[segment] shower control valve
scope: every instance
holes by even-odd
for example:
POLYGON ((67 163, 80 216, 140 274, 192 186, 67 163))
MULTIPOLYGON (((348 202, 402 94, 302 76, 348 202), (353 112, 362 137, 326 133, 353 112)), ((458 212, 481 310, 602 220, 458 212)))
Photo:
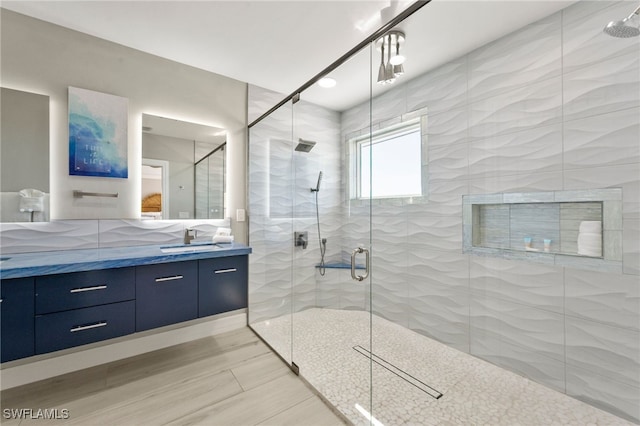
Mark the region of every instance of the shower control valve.
POLYGON ((295 247, 302 246, 303 249, 306 249, 308 244, 308 232, 306 231, 301 232, 297 231, 295 232, 294 233, 294 245, 295 247))

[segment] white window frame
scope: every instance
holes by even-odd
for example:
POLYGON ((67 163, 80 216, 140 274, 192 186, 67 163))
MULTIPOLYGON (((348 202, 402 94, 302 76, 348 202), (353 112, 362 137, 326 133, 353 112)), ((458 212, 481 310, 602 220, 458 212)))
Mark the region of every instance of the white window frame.
POLYGON ((347 136, 348 156, 349 192, 351 204, 356 206, 373 202, 377 204, 407 204, 426 203, 428 196, 428 163, 427 146, 426 125, 427 121, 426 108, 403 115, 395 119, 372 125, 371 127, 354 132, 347 136), (360 147, 366 143, 374 143, 390 137, 395 137, 414 132, 417 126, 419 130, 421 142, 421 184, 422 194, 370 198, 367 196, 363 197, 361 193, 360 176, 361 176, 360 147))

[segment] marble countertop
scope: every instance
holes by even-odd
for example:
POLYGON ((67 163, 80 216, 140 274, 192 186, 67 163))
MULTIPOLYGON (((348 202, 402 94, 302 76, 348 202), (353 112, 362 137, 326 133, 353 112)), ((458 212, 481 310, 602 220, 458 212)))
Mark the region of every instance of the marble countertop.
MULTIPOLYGON (((3 254, 0 258, 0 279, 17 278, 64 273, 115 268, 153 264, 241 255, 251 254, 251 248, 245 245, 236 243, 212 245, 208 244, 212 248, 199 251, 171 253, 164 253, 162 249, 185 246, 180 244, 159 245, 73 250, 68 250, 14 254, 3 254)), ((202 249, 204 244, 194 243, 191 247, 202 249)))

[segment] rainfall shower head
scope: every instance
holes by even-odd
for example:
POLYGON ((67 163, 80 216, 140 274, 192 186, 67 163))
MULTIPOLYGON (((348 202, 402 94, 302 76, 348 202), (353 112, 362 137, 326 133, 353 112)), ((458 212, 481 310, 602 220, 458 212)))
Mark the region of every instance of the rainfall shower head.
POLYGON ((638 15, 640 15, 640 6, 626 18, 618 21, 611 21, 603 30, 603 32, 611 36, 619 38, 628 38, 640 35, 640 24, 638 15))
POLYGON ((299 142, 297 146, 295 147, 295 151, 305 152, 306 153, 310 152, 313 147, 315 146, 316 142, 312 141, 305 140, 301 138, 299 138, 299 142))

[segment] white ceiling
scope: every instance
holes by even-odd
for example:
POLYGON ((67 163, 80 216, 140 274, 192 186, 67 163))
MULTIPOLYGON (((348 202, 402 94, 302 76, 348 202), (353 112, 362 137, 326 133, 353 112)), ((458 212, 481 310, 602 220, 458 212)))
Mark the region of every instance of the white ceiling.
MULTIPOLYGON (((107 1, 95 0, 73 1, 3 1, 2 7, 127 46, 289 95, 313 77, 411 4, 412 0, 375 0, 219 1, 107 1), (383 23, 379 11, 388 7, 383 23)), ((504 1, 482 0, 434 0, 400 25, 408 37, 403 51, 407 57, 405 81, 567 6, 577 0, 518 0, 504 1)), ((375 51, 370 61, 368 49, 334 72, 338 85, 332 89, 313 88, 302 94, 304 99, 341 111, 365 99, 369 94, 369 79, 371 74, 377 74, 378 57, 375 51)), ((374 84, 374 94, 385 88, 374 84)))

